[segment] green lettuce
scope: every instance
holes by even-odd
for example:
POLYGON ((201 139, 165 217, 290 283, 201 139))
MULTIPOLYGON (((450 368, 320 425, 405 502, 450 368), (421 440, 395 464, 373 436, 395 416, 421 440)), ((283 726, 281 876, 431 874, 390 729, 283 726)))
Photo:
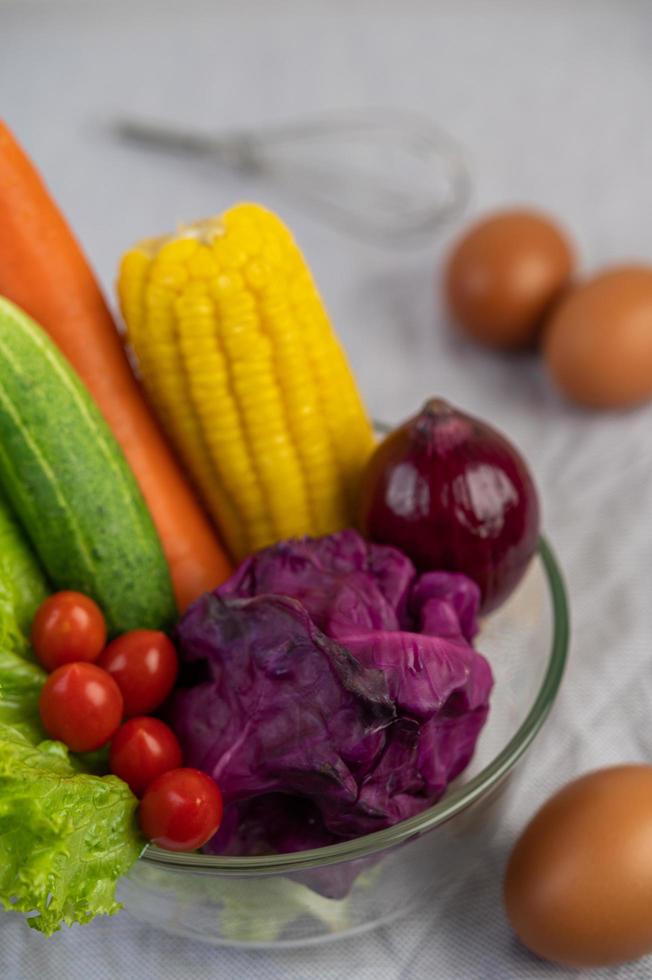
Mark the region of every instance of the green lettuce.
MULTIPOLYGON (((0 643, 0 723, 3 727, 10 726, 35 744, 45 737, 40 721, 38 707, 38 700, 41 688, 47 675, 37 664, 29 661, 8 649, 0 643)), ((3 620, 0 613, 0 625, 3 620)))
POLYGON ((32 619, 38 607, 48 594, 46 579, 20 527, 14 517, 3 495, 0 490, 0 651, 11 650, 27 657, 34 658, 27 639, 32 619))
POLYGON ((144 846, 135 821, 136 800, 125 783, 114 776, 101 777, 78 772, 62 743, 45 741, 34 746, 19 728, 0 723, 0 904, 9 910, 26 913, 30 926, 48 935, 59 929, 62 924, 87 923, 97 914, 113 914, 121 907, 114 896, 117 879, 136 861, 144 846))
POLYGON ((47 675, 35 661, 27 637, 34 612, 47 593, 45 579, 0 494, 0 907, 27 915, 29 925, 49 935, 63 924, 86 923, 98 914, 112 914, 121 907, 114 896, 117 880, 136 860, 144 847, 135 816, 137 801, 125 783, 115 777, 93 775, 106 770, 106 752, 70 756, 62 743, 47 740, 40 722, 38 703, 40 691, 47 675))

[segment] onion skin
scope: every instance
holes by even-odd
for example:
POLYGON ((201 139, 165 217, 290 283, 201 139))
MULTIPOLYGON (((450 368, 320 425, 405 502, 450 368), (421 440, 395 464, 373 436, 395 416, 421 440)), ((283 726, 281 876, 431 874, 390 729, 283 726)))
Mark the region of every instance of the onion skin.
POLYGON ((539 531, 539 506, 536 490, 527 466, 515 448, 500 434, 480 420, 461 413, 440 399, 428 400, 422 411, 388 435, 377 447, 364 472, 360 488, 359 519, 362 532, 373 541, 396 546, 410 557, 419 571, 444 570, 463 572, 477 583, 482 593, 482 612, 488 612, 501 605, 520 581, 537 546, 539 531))

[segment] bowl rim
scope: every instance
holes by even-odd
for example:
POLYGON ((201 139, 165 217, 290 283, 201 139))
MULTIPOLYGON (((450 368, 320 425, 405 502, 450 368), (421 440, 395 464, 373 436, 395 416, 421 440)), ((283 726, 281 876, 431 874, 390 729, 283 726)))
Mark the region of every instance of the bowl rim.
POLYGON ((440 801, 418 814, 384 829, 346 841, 316 849, 288 853, 250 856, 224 856, 168 851, 149 844, 144 850, 140 860, 171 870, 245 877, 302 871, 367 857, 404 843, 448 821, 482 797, 487 796, 510 772, 537 735, 552 708, 562 680, 567 657, 570 627, 567 595, 562 575, 553 551, 545 538, 540 536, 537 551, 542 563, 552 602, 553 633, 546 671, 539 690, 525 719, 507 744, 489 764, 467 783, 446 794, 440 801))

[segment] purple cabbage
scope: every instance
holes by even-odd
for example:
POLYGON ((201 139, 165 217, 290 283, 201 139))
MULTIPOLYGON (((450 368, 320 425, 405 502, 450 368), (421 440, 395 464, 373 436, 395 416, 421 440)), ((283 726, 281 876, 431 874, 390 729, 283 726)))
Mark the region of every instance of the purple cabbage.
POLYGON ((195 604, 178 628, 185 663, 204 662, 210 671, 210 681, 177 693, 173 707, 173 720, 187 764, 205 770, 217 781, 227 804, 263 793, 288 792, 318 799, 337 810, 357 806, 358 782, 371 769, 385 743, 384 731, 397 717, 382 671, 362 666, 346 649, 319 631, 300 602, 284 596, 266 595, 249 599, 225 599, 210 594, 195 604))
POLYGON ((411 561, 395 548, 366 543, 355 531, 349 530, 317 539, 288 540, 261 551, 244 561, 231 579, 216 591, 223 598, 239 598, 273 594, 289 596, 301 602, 315 624, 329 636, 335 636, 341 627, 357 627, 372 630, 395 630, 408 623, 406 608, 415 571, 411 561))
POLYGON ((183 683, 171 703, 171 721, 181 741, 186 764, 206 770, 219 783, 225 802, 225 821, 206 849, 213 853, 245 854, 312 849, 380 829, 418 813, 436 801, 469 761, 487 714, 492 677, 488 662, 470 645, 477 628, 479 588, 460 573, 430 572, 418 577, 409 559, 394 548, 366 543, 355 531, 348 530, 322 538, 282 542, 249 558, 223 587, 195 602, 177 627, 183 683))

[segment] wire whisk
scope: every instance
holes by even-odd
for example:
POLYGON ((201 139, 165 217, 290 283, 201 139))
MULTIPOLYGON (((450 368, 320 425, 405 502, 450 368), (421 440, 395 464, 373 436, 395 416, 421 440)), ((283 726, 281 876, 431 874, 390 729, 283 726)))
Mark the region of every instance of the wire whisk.
POLYGON ((244 174, 273 181, 280 189, 314 209, 326 220, 353 235, 389 245, 426 239, 463 211, 469 199, 471 184, 469 173, 457 144, 424 117, 400 111, 375 109, 334 113, 258 130, 227 132, 211 135, 145 120, 125 118, 114 120, 113 130, 123 139, 156 149, 192 155, 244 174))

